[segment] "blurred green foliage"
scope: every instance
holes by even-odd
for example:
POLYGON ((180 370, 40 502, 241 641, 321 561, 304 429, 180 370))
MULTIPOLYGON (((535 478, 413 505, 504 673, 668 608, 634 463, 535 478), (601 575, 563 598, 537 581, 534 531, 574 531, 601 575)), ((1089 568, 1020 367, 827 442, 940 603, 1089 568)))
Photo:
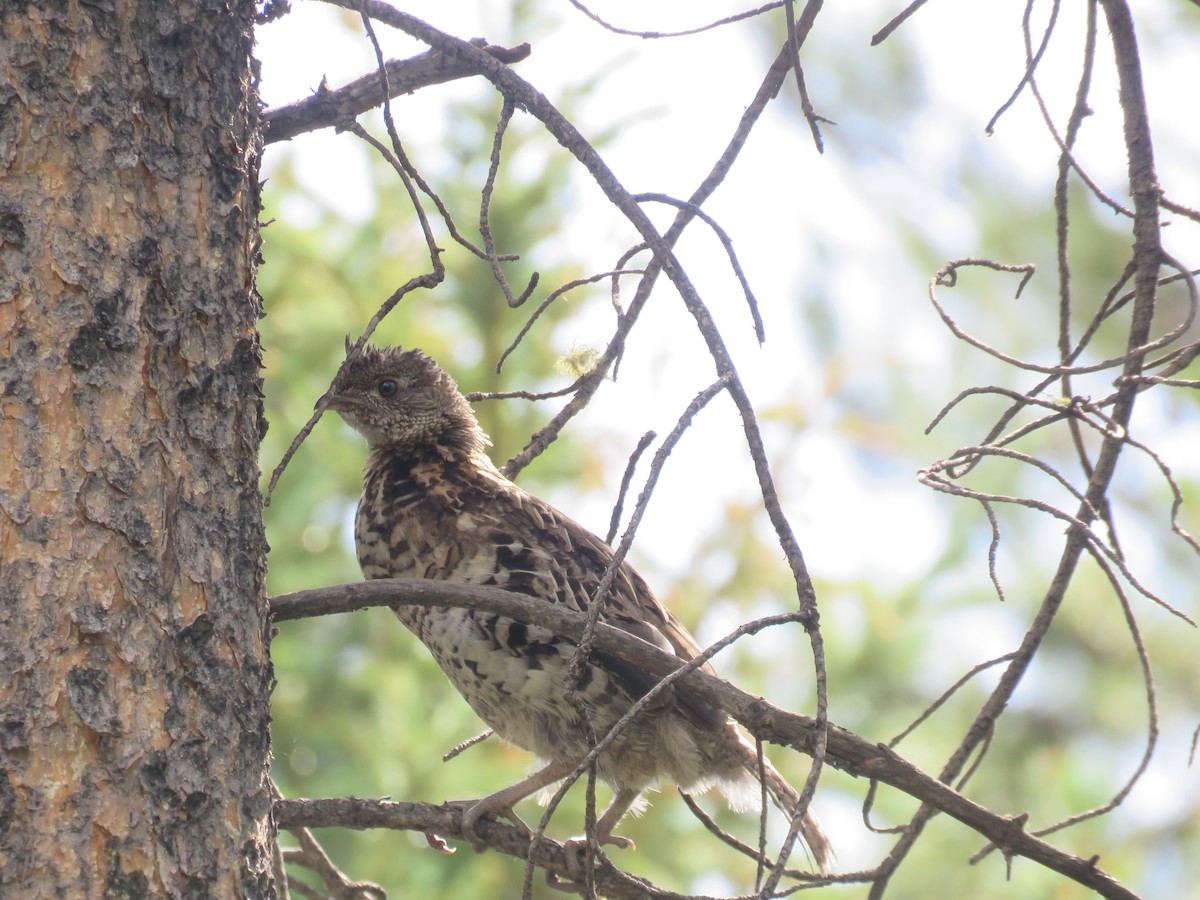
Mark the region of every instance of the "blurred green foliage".
MULTIPOLYGON (((419 644, 387 612, 376 611, 283 625, 272 647, 278 682, 273 704, 275 776, 285 796, 380 796, 433 802, 484 795, 525 775, 529 756, 490 740, 445 765, 440 755, 482 728, 419 644)), ((945 539, 929 568, 905 583, 820 582, 833 720, 871 741, 886 741, 903 730, 968 667, 947 668, 961 646, 1015 646, 1050 578, 1059 528, 1020 510, 1000 509, 1004 535, 999 561, 1008 598, 1002 605, 991 590, 983 561, 992 532, 977 505, 946 499, 941 504, 945 539)), ((1095 567, 1084 565, 1029 677, 1008 711, 968 792, 974 800, 1008 815, 1030 811, 1039 826, 1107 802, 1137 765, 1146 734, 1144 689, 1123 615, 1095 567)), ((407 197, 394 173, 378 160, 370 163, 376 213, 363 221, 345 221, 296 178, 287 152, 264 192, 269 217, 259 288, 264 296, 268 434, 262 450, 265 470, 275 466, 343 356, 343 334, 356 336, 385 297, 429 264, 407 197)), ((536 267, 543 280, 527 308, 508 310, 487 266, 438 233, 450 278, 440 289, 405 299, 379 329, 376 341, 422 347, 448 366, 466 391, 562 385, 561 363, 536 330, 498 376, 493 365, 540 297, 580 273, 535 253, 573 199, 563 155, 549 154, 550 162, 524 179, 505 173, 493 199, 492 220, 499 250, 527 254, 504 268, 518 293, 536 267)), ((1167 763, 1141 787, 1136 813, 1095 818, 1051 837, 1053 843, 1086 856, 1108 846, 1108 871, 1150 896, 1178 896, 1182 885, 1200 883, 1200 803, 1154 816, 1155 797, 1175 773, 1180 791, 1199 792, 1184 738, 1196 720, 1197 669, 1194 636, 1177 621, 1135 600, 1154 662, 1167 742, 1157 752, 1167 763)), ((351 527, 364 453, 360 439, 334 417, 324 419, 294 458, 267 510, 272 594, 358 579, 351 527)), ((805 345, 822 370, 840 442, 864 473, 886 466, 905 478, 931 457, 920 427, 934 412, 928 388, 883 347, 885 377, 860 385, 842 339, 853 325, 820 283, 836 261, 829 257, 803 284, 805 345)), ((736 623, 784 609, 794 590, 756 496, 727 508, 685 573, 646 572, 666 603, 691 625, 736 623)), ((381 883, 396 897, 514 897, 522 868, 512 860, 462 849, 449 858, 429 851, 421 834, 333 831, 317 835, 338 865, 352 877, 381 883)), ((945 816, 936 818, 893 883, 890 897, 1074 898, 1083 890, 1022 859, 1009 877, 998 853, 971 867, 981 839, 945 816)), ((613 854, 618 864, 675 890, 735 894, 751 887, 754 868, 705 832, 670 793, 622 828, 639 850, 613 854)), ((1054 223, 1045 196, 1019 197, 966 157, 945 180, 970 195, 978 244, 993 258, 1029 260, 1052 273, 1054 223)), ((1046 358, 1053 351, 1058 301, 1047 277, 1013 300, 1016 277, 962 282, 986 299, 955 311, 965 328, 1016 354, 1046 358), (996 309, 1019 305, 1021 316, 996 315, 996 309)), ((896 120, 845 142, 849 153, 863 153, 919 111, 922 88, 916 65, 899 40, 875 58, 880 69, 839 82, 825 94, 828 106, 896 120)), ((810 710, 813 703, 807 641, 799 629, 759 635, 732 648, 721 666, 741 686, 788 708, 810 710)), ((477 241, 478 194, 498 107, 484 100, 449 109, 448 167, 467 174, 436 184, 462 232, 477 241)), ((1073 197, 1076 296, 1103 297, 1128 246, 1128 236, 1106 212, 1078 192, 1073 197)), ((898 748, 904 756, 933 774, 944 764, 995 681, 996 668, 967 684, 898 748)), ((579 490, 601 478, 613 494, 624 463, 571 430, 520 477, 535 492, 568 482, 579 490)), ((553 404, 476 404, 500 463, 552 414, 553 404)), ((877 208, 907 247, 915 286, 943 261, 944 251, 895 198, 880 193, 877 208)), ((1029 380, 994 360, 956 343, 949 366, 962 383, 946 385, 936 404, 974 383, 994 383, 1025 390, 1029 380)), ((1160 536, 1170 494, 1149 475, 1118 501, 1134 526, 1160 536)), ((851 827, 867 786, 829 771, 816 800, 838 826, 851 827)), ((941 429, 942 447, 973 443, 1003 405, 986 399, 952 414, 941 429)), ((1054 488, 1016 465, 988 465, 981 488, 1011 494, 1053 493, 1054 488)), ((1194 588, 1195 559, 1164 538, 1156 558, 1162 584, 1194 588)), ((878 827, 902 823, 915 807, 913 800, 882 789, 870 817, 878 827)), ((764 421, 793 440, 809 425, 801 409, 783 406, 764 411, 764 421)), ((1049 430, 1021 447, 1065 468, 1072 447, 1049 430)), ((753 844, 756 821, 701 798, 723 826, 753 844)), ((879 860, 893 839, 865 834, 855 836, 855 859, 879 860)), ((1119 322, 1096 336, 1096 358, 1121 353, 1119 322)), ((1174 394, 1163 400, 1165 416, 1195 416, 1195 398, 1174 394)), ((543 335, 576 312, 559 300, 540 327, 543 335)), ((807 774, 807 759, 781 758, 780 767, 798 785, 807 774)), ((583 821, 578 789, 561 811, 559 823, 583 821)), ((514 156, 532 135, 514 124, 505 151, 514 156)), ((865 896, 861 886, 827 889, 838 896, 865 896)), ((1196 513, 1184 507, 1185 526, 1197 531, 1196 513)), ((556 837, 579 831, 563 823, 556 837)))

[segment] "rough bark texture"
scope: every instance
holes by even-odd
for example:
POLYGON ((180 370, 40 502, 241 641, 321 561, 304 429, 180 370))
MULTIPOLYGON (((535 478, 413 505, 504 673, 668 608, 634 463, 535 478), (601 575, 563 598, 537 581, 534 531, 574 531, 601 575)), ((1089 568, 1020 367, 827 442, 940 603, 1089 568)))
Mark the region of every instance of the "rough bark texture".
POLYGON ((251 54, 252 1, 88 0, 28 3, 5 0, 0 12, 0 895, 16 897, 270 896, 268 732, 271 672, 264 633, 264 540, 257 463, 262 421, 256 294, 259 136, 251 54))

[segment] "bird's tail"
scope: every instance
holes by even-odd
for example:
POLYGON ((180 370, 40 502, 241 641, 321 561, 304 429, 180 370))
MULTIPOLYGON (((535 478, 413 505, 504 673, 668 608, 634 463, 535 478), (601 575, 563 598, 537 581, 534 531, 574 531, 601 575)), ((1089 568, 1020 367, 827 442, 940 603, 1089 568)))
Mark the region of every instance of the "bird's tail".
MULTIPOLYGON (((832 844, 824 832, 818 819, 809 809, 797 820, 794 815, 799 802, 799 795, 789 782, 765 759, 765 781, 768 793, 774 803, 791 821, 789 836, 797 829, 810 851, 821 874, 829 874, 836 866, 836 858, 832 844)), ((753 773, 757 779, 759 775, 757 759, 753 765, 753 773)))

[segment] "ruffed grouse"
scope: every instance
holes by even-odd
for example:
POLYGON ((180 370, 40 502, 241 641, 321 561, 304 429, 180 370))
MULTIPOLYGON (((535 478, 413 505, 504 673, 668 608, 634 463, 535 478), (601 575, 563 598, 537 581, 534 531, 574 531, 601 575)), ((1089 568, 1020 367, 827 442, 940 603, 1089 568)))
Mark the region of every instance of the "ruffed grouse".
MULTIPOLYGON (((614 555, 609 545, 562 513, 503 478, 483 451, 490 443, 452 378, 422 351, 368 347, 344 369, 324 401, 368 440, 369 452, 356 522, 357 553, 365 578, 415 577, 498 587, 584 612, 614 555)), ((512 815, 512 805, 571 773, 589 749, 588 729, 579 712, 581 700, 594 735, 602 736, 658 680, 611 655, 593 653, 576 687, 576 703, 567 700, 567 672, 576 644, 545 629, 484 612, 403 606, 396 610, 400 620, 415 633, 474 711, 505 740, 538 756, 542 767, 520 783, 474 802, 464 813, 464 830, 471 835, 481 815, 512 815)), ((716 786, 736 809, 752 806, 758 794, 757 753, 730 717, 678 686, 665 700, 633 719, 597 761, 598 777, 613 789, 615 797, 596 825, 599 842, 629 846, 612 831, 645 790, 666 781, 694 791, 716 786)), ((603 620, 686 660, 700 652, 692 636, 656 599, 640 575, 625 562, 604 605, 603 620)), ((814 816, 805 814, 799 829, 823 872, 832 864, 833 850, 814 816)), ((790 817, 799 795, 770 764, 765 765, 766 788, 774 802, 790 817)))

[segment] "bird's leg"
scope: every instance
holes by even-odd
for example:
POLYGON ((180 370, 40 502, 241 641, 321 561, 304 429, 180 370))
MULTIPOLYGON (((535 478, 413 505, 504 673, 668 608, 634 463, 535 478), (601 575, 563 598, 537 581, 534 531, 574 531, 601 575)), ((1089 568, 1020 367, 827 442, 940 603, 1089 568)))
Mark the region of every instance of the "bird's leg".
POLYGON ((526 831, 532 837, 532 831, 513 811, 514 804, 570 774, 577 767, 574 762, 556 759, 520 782, 476 801, 466 801, 462 821, 463 831, 478 852, 486 848, 478 838, 476 827, 479 818, 490 815, 506 818, 526 831))
POLYGON ((607 809, 597 822, 596 831, 597 843, 614 845, 622 849, 634 849, 634 844, 632 840, 612 833, 618 824, 639 796, 641 790, 625 787, 620 789, 607 809))

